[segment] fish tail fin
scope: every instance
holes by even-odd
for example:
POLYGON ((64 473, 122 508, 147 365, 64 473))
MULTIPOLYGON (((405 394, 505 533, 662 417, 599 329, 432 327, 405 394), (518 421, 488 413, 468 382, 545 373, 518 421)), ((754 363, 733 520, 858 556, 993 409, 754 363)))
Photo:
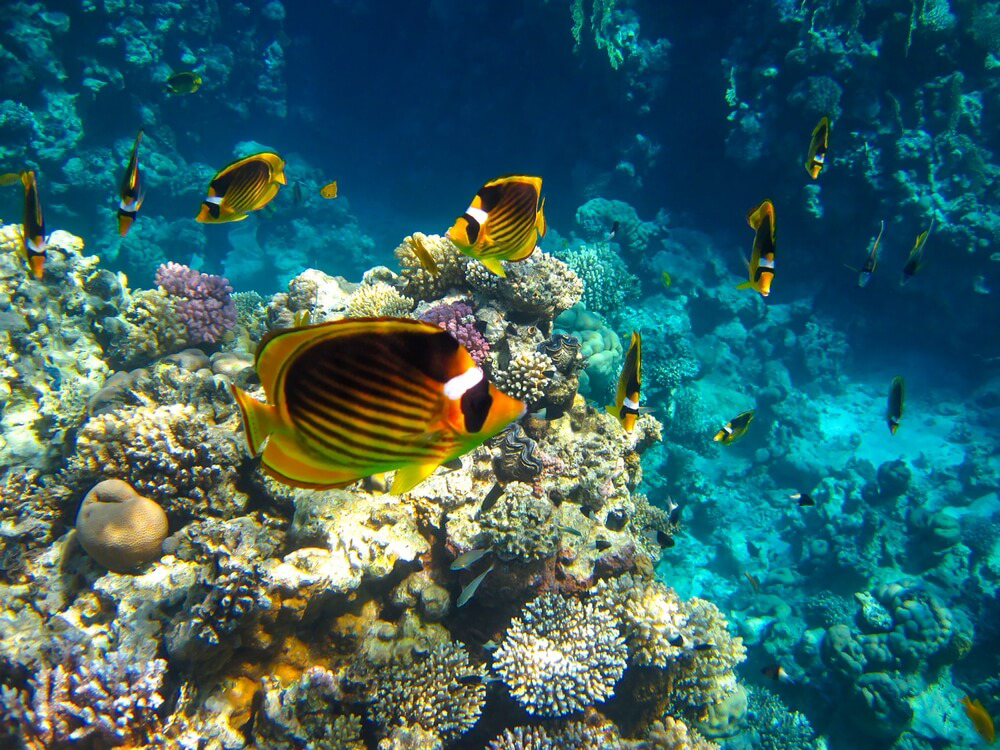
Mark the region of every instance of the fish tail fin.
POLYGON ((259 401, 249 396, 245 391, 233 385, 231 389, 233 394, 240 409, 246 439, 251 455, 256 456, 260 446, 269 435, 281 427, 281 419, 276 407, 259 401))
POLYGON ((440 466, 439 462, 433 460, 426 463, 408 466, 397 470, 394 477, 390 490, 390 494, 395 495, 400 495, 410 490, 433 473, 440 466))
POLYGON ((751 281, 748 281, 738 284, 736 288, 739 290, 747 290, 747 289, 751 290, 755 289, 751 281))
POLYGON ((506 274, 501 262, 498 258, 492 257, 481 258, 478 259, 486 268, 496 275, 502 277, 506 277, 506 274))

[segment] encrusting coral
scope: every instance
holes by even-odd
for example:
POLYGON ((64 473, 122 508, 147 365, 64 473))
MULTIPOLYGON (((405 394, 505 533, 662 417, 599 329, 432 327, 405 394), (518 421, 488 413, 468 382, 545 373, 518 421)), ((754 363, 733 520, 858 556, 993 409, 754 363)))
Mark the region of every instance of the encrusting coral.
POLYGON ((519 617, 513 621, 495 655, 493 667, 508 685, 513 696, 531 714, 543 716, 565 716, 601 702, 610 697, 626 666, 626 646, 615 619, 609 612, 594 603, 547 593, 530 602, 519 617))

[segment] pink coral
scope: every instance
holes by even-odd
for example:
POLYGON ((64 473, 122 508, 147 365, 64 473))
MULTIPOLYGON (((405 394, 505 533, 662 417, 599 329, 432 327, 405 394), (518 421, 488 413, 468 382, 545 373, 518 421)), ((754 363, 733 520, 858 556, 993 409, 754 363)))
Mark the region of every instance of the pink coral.
POLYGON ((439 304, 429 309, 420 317, 422 321, 435 324, 452 334, 456 340, 466 348, 476 363, 481 365, 486 359, 490 351, 490 347, 488 342, 477 328, 473 308, 465 302, 457 302, 446 304, 439 304))
POLYGON ((235 326, 237 317, 236 308, 231 296, 233 290, 226 278, 220 276, 202 273, 181 264, 170 262, 159 267, 156 274, 156 283, 164 289, 170 298, 174 312, 187 328, 190 343, 216 343, 224 333, 235 326))

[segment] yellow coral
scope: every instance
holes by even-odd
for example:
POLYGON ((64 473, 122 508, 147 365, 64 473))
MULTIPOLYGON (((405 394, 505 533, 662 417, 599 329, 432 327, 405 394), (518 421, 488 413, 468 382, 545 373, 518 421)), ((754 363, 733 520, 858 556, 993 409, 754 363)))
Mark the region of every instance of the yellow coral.
POLYGON ((381 281, 373 283, 360 285, 348 300, 347 312, 348 317, 379 317, 383 316, 396 317, 406 316, 414 307, 414 300, 400 294, 393 286, 381 281))

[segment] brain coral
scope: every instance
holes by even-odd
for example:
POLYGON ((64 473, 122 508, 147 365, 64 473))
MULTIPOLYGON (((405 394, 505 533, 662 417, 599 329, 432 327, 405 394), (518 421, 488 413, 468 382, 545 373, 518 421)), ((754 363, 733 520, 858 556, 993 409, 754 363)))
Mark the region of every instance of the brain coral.
POLYGON ((495 655, 494 667, 508 686, 514 698, 532 714, 543 716, 564 716, 605 700, 613 694, 615 685, 624 672, 626 663, 626 648, 614 616, 594 602, 584 603, 577 599, 546 592, 525 606, 524 614, 513 621, 495 655))
POLYGON ((76 521, 77 535, 82 547, 97 562, 115 572, 125 572, 159 557, 162 544, 168 533, 167 515, 155 502, 141 496, 125 481, 110 478, 99 483, 87 494, 82 503, 76 521))
POLYGON ((423 657, 415 656, 412 660, 399 658, 377 673, 371 712, 376 722, 384 728, 403 726, 418 726, 437 735, 443 741, 453 740, 467 731, 475 724, 482 710, 485 694, 481 670, 469 664, 468 654, 460 644, 453 642, 439 643, 423 657))

